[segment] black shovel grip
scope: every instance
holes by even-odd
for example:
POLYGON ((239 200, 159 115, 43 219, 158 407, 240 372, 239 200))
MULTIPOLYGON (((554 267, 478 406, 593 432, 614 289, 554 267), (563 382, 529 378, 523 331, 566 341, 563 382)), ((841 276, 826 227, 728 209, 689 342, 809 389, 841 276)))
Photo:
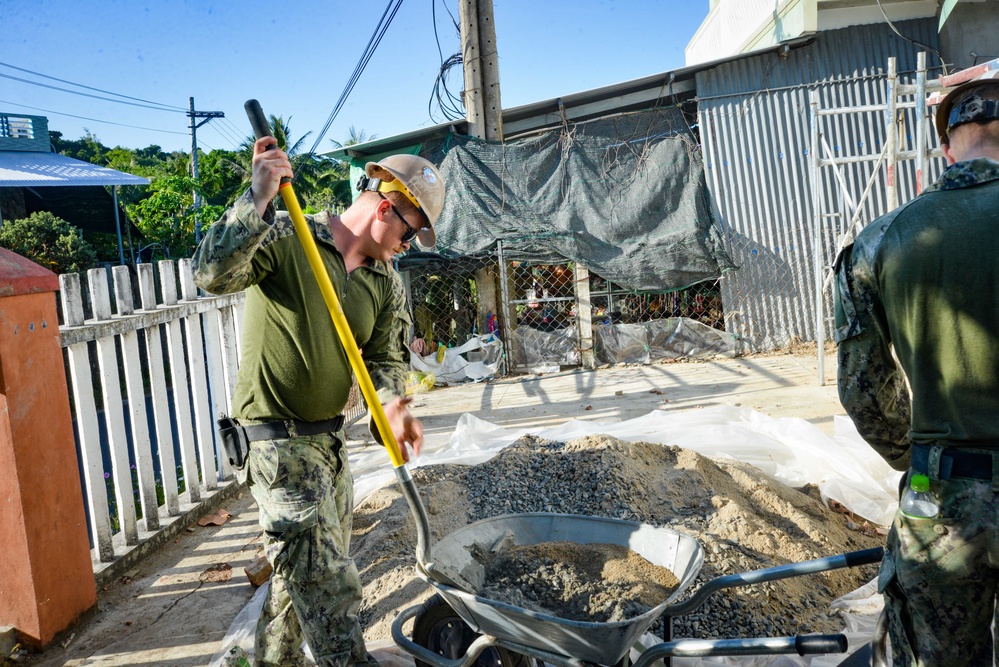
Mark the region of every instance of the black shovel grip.
MULTIPOLYGON (((255 99, 251 99, 244 102, 244 107, 256 138, 272 137, 265 115, 259 102, 255 99)), ((282 185, 291 181, 289 177, 284 177, 281 180, 282 185)), ((267 150, 276 147, 276 143, 268 145, 267 150)))

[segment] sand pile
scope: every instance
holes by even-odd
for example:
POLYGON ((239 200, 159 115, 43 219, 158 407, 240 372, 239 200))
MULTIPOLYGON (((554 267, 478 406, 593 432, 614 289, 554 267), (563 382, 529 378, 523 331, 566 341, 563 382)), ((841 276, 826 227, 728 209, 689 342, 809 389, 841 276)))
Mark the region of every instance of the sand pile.
MULTIPOLYGON (((790 489, 752 466, 734 461, 713 461, 689 450, 647 443, 629 443, 605 436, 590 436, 565 443, 546 441, 528 435, 479 466, 429 466, 413 470, 413 478, 423 497, 435 541, 473 521, 501 514, 527 512, 562 512, 630 520, 670 528, 693 536, 705 551, 704 567, 690 590, 715 577, 883 545, 884 538, 849 529, 846 518, 827 508, 813 489, 790 489)), ((839 617, 828 615, 829 602, 868 581, 876 574, 876 564, 727 590, 713 596, 699 610, 674 620, 674 636, 702 638, 793 635, 814 632, 837 632, 843 627, 839 617)), ((397 611, 428 598, 434 590, 415 575, 416 530, 406 502, 394 486, 377 491, 356 507, 352 548, 365 588, 361 614, 367 640, 387 638, 397 611)), ((650 628, 661 636, 661 625, 650 628)))

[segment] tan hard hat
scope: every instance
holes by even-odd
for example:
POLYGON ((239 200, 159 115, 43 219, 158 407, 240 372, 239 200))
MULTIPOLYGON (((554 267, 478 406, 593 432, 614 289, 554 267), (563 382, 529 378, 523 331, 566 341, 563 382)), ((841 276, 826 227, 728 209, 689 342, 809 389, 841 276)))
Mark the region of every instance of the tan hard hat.
MULTIPOLYGON (((948 143, 949 131, 954 127, 969 122, 991 120, 996 119, 991 114, 983 113, 984 109, 970 108, 951 118, 955 101, 967 91, 974 88, 987 85, 999 85, 999 70, 990 70, 980 77, 960 84, 948 93, 941 102, 936 112, 935 123, 938 136, 942 143, 948 143)), ((962 103, 962 108, 966 105, 962 103)))
MULTIPOLYGON (((444 204, 445 186, 439 171, 430 161, 418 156, 406 154, 399 154, 389 156, 377 162, 369 162, 364 166, 367 177, 380 179, 384 184, 391 184, 393 180, 406 187, 404 193, 425 216, 428 224, 423 227, 417 235, 420 245, 426 248, 432 248, 436 242, 436 234, 433 227, 441 212, 444 204)), ((378 190, 390 189, 383 186, 378 190)))

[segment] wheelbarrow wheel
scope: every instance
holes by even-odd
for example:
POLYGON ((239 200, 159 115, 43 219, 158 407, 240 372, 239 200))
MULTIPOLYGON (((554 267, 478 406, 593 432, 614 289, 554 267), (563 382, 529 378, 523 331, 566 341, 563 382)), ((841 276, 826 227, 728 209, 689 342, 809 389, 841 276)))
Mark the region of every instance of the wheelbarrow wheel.
MULTIPOLYGON (((414 642, 450 660, 458 659, 465 656, 468 648, 479 635, 473 631, 447 603, 442 596, 436 594, 425 602, 415 618, 412 636, 414 642)), ((478 656, 474 667, 529 667, 530 662, 527 657, 496 646, 490 646, 478 656)), ((435 667, 416 658, 415 662, 418 667, 435 667)))

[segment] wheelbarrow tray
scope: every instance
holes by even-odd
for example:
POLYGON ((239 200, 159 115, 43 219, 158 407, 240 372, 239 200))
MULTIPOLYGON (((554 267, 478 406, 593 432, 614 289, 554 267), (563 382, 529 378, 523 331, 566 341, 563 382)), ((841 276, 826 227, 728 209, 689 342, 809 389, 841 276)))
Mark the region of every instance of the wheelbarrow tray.
POLYGON ((679 586, 661 604, 639 616, 621 621, 604 623, 575 621, 529 610, 473 594, 423 576, 445 599, 455 612, 475 631, 536 649, 603 665, 613 665, 626 655, 638 638, 695 579, 703 563, 703 550, 694 538, 672 530, 634 522, 589 516, 546 513, 525 513, 499 516, 472 523, 446 536, 432 548, 433 561, 459 574, 480 591, 485 578, 484 567, 472 557, 471 546, 477 544, 487 549, 501 541, 519 546, 558 541, 586 544, 606 543, 627 547, 655 565, 666 567, 679 579, 679 586))

